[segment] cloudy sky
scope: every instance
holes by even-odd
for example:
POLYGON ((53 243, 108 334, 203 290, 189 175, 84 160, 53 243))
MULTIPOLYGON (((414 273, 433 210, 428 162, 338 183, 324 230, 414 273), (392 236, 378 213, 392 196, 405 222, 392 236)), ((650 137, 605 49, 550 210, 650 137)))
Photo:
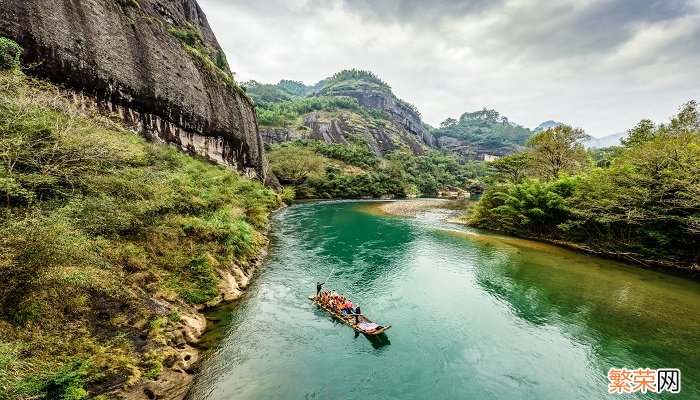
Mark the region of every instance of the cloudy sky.
POLYGON ((514 121, 531 128, 546 120, 553 119, 581 127, 595 137, 627 130, 644 117, 663 123, 686 101, 700 98, 700 0, 286 0, 199 0, 239 80, 273 83, 286 78, 312 84, 344 68, 371 69, 392 86, 395 93, 418 107, 429 124, 437 125, 447 117, 457 117, 464 112, 492 108, 514 121))

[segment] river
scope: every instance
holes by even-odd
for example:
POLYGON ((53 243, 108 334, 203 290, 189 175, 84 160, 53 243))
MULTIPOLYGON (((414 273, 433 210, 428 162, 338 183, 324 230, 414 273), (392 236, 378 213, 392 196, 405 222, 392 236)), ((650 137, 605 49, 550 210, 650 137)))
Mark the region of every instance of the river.
POLYGON ((448 223, 432 215, 411 219, 381 215, 373 202, 329 202, 297 205, 275 214, 272 224, 272 241, 269 258, 242 301, 208 315, 218 323, 205 337, 205 343, 214 343, 201 366, 188 399, 487 399, 700 398, 700 283, 689 279, 590 256, 546 244, 496 235, 448 223), (377 340, 371 340, 332 318, 306 298, 315 291, 315 282, 324 278, 336 268, 326 287, 338 290, 361 304, 363 313, 380 324, 394 326, 377 340), (681 394, 608 395, 608 369, 613 368, 680 368, 682 379, 681 394))

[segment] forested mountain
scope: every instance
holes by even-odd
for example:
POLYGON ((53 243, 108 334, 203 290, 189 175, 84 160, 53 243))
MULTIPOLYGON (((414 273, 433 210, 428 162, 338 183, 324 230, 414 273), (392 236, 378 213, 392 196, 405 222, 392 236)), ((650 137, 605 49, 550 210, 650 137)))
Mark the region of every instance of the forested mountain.
POLYGON ((480 191, 485 170, 483 163, 464 159, 446 149, 440 149, 431 133, 431 128, 422 122, 420 113, 415 106, 395 96, 389 85, 371 72, 352 69, 342 71, 312 86, 292 81, 282 81, 275 85, 250 82, 244 86, 256 103, 261 132, 268 144, 271 169, 297 198, 339 198, 424 195, 434 195, 441 191, 480 191))
POLYGON ((371 72, 352 69, 342 71, 312 86, 297 82, 283 80, 275 85, 250 82, 244 87, 256 103, 258 118, 263 138, 269 143, 279 143, 294 139, 312 139, 347 145, 351 143, 350 137, 356 135, 361 136, 376 155, 384 155, 392 151, 404 149, 416 154, 422 154, 436 142, 421 120, 420 114, 414 106, 394 95, 390 86, 371 72))
POLYGON ((415 154, 421 154, 428 148, 444 149, 457 155, 466 160, 480 160, 486 155, 502 156, 518 151, 532 134, 530 130, 512 122, 494 110, 484 109, 480 111, 463 113, 458 119, 448 118, 436 129, 422 122, 419 110, 413 105, 395 96, 389 85, 370 71, 344 70, 311 86, 299 82, 282 80, 277 84, 263 84, 253 81, 245 84, 246 90, 256 103, 263 138, 269 143, 279 143, 294 139, 311 139, 322 140, 328 143, 350 144, 349 135, 360 135, 367 141, 370 148, 378 155, 384 155, 397 149, 406 148, 415 154))
POLYGON ((441 147, 449 149, 467 159, 476 159, 485 154, 500 156, 514 153, 522 148, 528 138, 532 135, 532 131, 520 125, 510 122, 507 117, 500 115, 497 111, 484 108, 483 110, 474 112, 467 112, 461 115, 459 119, 449 118, 442 122, 439 128, 434 130, 433 133, 441 147))
POLYGON ((263 108, 268 108, 274 103, 278 103, 293 100, 311 95, 323 86, 323 80, 315 85, 306 85, 302 82, 287 80, 282 80, 276 84, 265 84, 254 81, 243 82, 243 86, 246 90, 248 94, 254 101, 257 106, 263 108))

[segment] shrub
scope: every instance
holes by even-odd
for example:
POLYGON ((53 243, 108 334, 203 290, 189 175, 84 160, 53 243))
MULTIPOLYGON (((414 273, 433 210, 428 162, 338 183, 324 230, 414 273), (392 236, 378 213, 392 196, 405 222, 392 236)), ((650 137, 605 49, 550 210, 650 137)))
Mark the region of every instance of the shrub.
POLYGON ((175 277, 174 287, 185 301, 195 304, 200 304, 205 303, 213 299, 219 294, 216 286, 218 279, 211 257, 201 256, 191 260, 187 266, 178 274, 175 277))
POLYGON ((281 195, 281 198, 284 203, 290 205, 295 201, 296 197, 296 191, 294 187, 290 186, 285 186, 281 195))
POLYGON ((102 195, 100 196, 78 197, 71 201, 64 209, 83 231, 91 234, 109 237, 121 234, 128 233, 136 222, 136 215, 130 210, 126 208, 122 202, 110 196, 102 195))
POLYGON ((365 109, 361 107, 358 101, 355 98, 339 96, 326 98, 320 97, 311 97, 303 98, 277 103, 270 104, 265 107, 257 107, 256 110, 260 125, 280 127, 291 125, 302 115, 314 111, 322 111, 350 110, 362 113, 366 113, 365 109))
POLYGON ((4 282, 0 287, 0 308, 5 312, 13 313, 22 307, 24 300, 42 285, 44 278, 50 271, 61 267, 73 265, 86 265, 94 258, 94 254, 90 251, 88 239, 75 230, 67 220, 52 215, 47 217, 29 218, 4 224, 0 230, 0 281, 4 282))
POLYGON ((216 53, 215 64, 220 70, 224 71, 228 70, 229 66, 229 65, 226 59, 225 55, 222 50, 217 50, 216 53))
POLYGON ((179 322, 181 320, 181 316, 179 312, 175 311, 172 311, 168 316, 169 320, 175 323, 179 322))
POLYGON ((125 7, 131 7, 139 9, 141 8, 140 5, 137 0, 117 0, 117 2, 121 5, 125 7))
POLYGON ((46 398, 66 400, 80 400, 88 397, 88 393, 83 387, 90 364, 82 361, 76 361, 66 366, 57 372, 52 378, 45 382, 42 390, 45 394, 46 398))
POLYGON ((218 266, 249 262, 262 244, 256 228, 265 226, 268 211, 280 204, 280 197, 257 182, 245 179, 235 171, 148 142, 136 134, 114 128, 112 123, 89 119, 62 99, 55 87, 27 78, 20 70, 0 71, 0 216, 0 336, 7 346, 0 342, 0 399, 40 398, 79 399, 88 396, 82 384, 88 379, 99 387, 112 387, 126 377, 127 386, 142 376, 156 379, 163 359, 140 358, 139 349, 122 338, 132 335, 132 321, 145 321, 138 329, 150 329, 155 344, 161 346, 165 328, 182 317, 176 308, 170 315, 154 318, 146 301, 154 293, 166 293, 192 303, 204 303, 218 296, 218 266), (78 359, 90 359, 90 366, 70 363, 78 359))
POLYGON ((204 44, 204 40, 203 35, 200 30, 186 29, 171 27, 168 30, 171 35, 172 35, 182 43, 187 45, 191 47, 196 47, 204 44))
POLYGON ((14 41, 5 37, 0 36, 0 70, 5 69, 15 69, 19 67, 20 63, 21 56, 23 52, 23 48, 14 41))

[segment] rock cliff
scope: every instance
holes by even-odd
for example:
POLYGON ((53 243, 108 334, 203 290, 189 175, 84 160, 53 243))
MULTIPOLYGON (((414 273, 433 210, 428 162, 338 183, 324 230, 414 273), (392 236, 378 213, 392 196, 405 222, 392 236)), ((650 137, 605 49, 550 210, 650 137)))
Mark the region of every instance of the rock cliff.
POLYGON ((370 71, 345 70, 312 86, 307 86, 295 81, 294 91, 290 90, 290 81, 283 81, 276 85, 253 83, 247 84, 248 91, 268 118, 261 117, 261 135, 266 142, 274 144, 295 139, 307 139, 322 140, 328 143, 348 144, 356 134, 363 137, 369 146, 377 155, 381 156, 398 149, 404 148, 416 154, 422 154, 428 149, 437 145, 435 139, 422 122, 420 115, 413 106, 395 96, 389 86, 370 71), (289 115, 299 115, 291 120, 289 115))
POLYGON ((128 125, 154 139, 176 145, 185 151, 198 154, 218 163, 234 167, 248 176, 274 184, 274 176, 268 177, 262 143, 258 130, 253 104, 232 78, 227 62, 202 10, 194 0, 0 0, 3 17, 0 21, 0 34, 15 40, 25 49, 23 63, 31 66, 30 73, 62 85, 75 93, 75 100, 88 107, 95 107, 112 116, 118 116, 128 125))
POLYGON ((345 85, 329 86, 321 90, 318 95, 335 96, 343 96, 355 98, 363 108, 383 110, 394 124, 401 129, 415 136, 421 142, 431 147, 436 145, 435 139, 423 125, 420 115, 407 103, 397 98, 388 87, 384 87, 373 82, 366 82, 362 81, 358 84, 349 86, 345 85))
POLYGON ((358 135, 364 138, 372 151, 379 156, 383 156, 389 152, 404 147, 416 154, 424 154, 427 145, 417 136, 391 121, 386 121, 369 118, 350 111, 337 111, 333 112, 321 111, 313 111, 302 116, 302 124, 296 127, 276 128, 261 128, 261 135, 266 143, 276 144, 295 139, 306 139, 321 140, 327 143, 337 143, 346 145, 352 142, 352 135, 358 135))

